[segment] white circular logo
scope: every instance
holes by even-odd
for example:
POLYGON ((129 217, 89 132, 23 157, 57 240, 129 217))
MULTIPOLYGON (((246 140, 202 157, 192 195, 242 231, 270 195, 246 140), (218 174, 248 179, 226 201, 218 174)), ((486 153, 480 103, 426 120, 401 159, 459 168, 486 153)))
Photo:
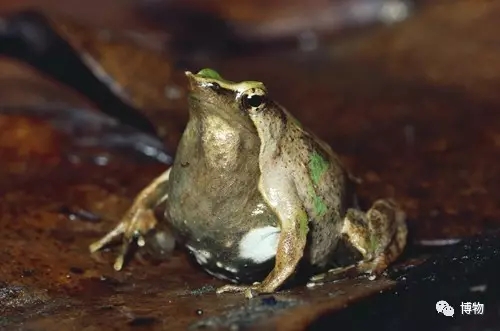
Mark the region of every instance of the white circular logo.
POLYGON ((454 313, 454 308, 449 305, 446 301, 442 300, 436 303, 436 311, 448 317, 453 317, 454 313))
POLYGON ((442 300, 436 303, 436 311, 440 313, 442 313, 444 308, 449 305, 446 301, 442 300))

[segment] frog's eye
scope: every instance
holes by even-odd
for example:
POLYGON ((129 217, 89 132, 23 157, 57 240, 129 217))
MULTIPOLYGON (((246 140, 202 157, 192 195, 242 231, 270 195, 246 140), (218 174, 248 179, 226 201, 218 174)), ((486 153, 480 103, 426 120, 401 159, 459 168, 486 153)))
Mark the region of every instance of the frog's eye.
POLYGON ((241 100, 243 108, 246 110, 254 109, 255 110, 260 110, 260 108, 264 107, 267 101, 266 94, 262 91, 256 91, 252 93, 247 93, 242 96, 241 100))
POLYGON ((256 95, 247 95, 246 98, 247 99, 246 102, 250 107, 257 108, 263 104, 264 102, 264 97, 260 95, 254 94, 256 95))

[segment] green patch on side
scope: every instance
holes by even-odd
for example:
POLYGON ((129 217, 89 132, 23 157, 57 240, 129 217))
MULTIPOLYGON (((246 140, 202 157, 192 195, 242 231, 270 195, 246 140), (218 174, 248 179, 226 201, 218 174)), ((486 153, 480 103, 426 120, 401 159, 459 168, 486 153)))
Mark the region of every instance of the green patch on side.
POLYGON ((327 206, 322 198, 318 195, 316 193, 313 186, 311 186, 313 185, 309 186, 308 191, 309 196, 313 199, 313 208, 316 215, 320 217, 325 215, 327 211, 327 206))
POLYGON ((307 214, 304 210, 300 210, 298 213, 297 218, 299 222, 299 235, 303 237, 306 236, 309 230, 308 225, 308 219, 307 214))
POLYGON ((325 173, 329 166, 328 162, 318 152, 313 152, 310 157, 309 164, 309 169, 311 177, 314 183, 314 184, 318 184, 322 175, 325 173))
POLYGON ((201 70, 195 75, 205 78, 220 80, 223 80, 219 73, 212 69, 208 68, 205 68, 201 70))
POLYGON ((325 215, 327 211, 327 207, 322 198, 316 195, 314 197, 314 209, 317 215, 319 216, 323 216, 325 215))

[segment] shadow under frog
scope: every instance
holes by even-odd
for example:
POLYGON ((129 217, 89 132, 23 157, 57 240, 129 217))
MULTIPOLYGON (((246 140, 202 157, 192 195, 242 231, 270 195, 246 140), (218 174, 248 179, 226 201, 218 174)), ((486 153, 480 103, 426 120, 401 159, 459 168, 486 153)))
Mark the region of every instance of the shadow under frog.
POLYGON ((377 200, 365 214, 355 206, 351 178, 329 146, 304 128, 289 112, 269 98, 266 88, 262 83, 250 81, 236 83, 228 81, 211 69, 203 69, 198 74, 187 73, 191 92, 189 96, 189 120, 179 145, 174 164, 140 193, 127 213, 117 227, 91 246, 91 252, 97 251, 119 235, 123 235, 122 250, 115 263, 115 269, 121 270, 129 244, 136 239, 139 246, 144 246, 146 234, 165 220, 173 230, 178 240, 192 253, 198 264, 213 276, 243 285, 227 285, 219 289, 217 293, 245 291, 247 298, 259 293, 272 293, 299 273, 310 275, 320 271, 328 271, 310 279, 310 284, 316 284, 352 274, 370 273, 377 275, 399 256, 405 245, 407 232, 403 213, 393 200, 377 200), (165 206, 164 219, 157 221, 152 210, 160 204, 165 206), (342 259, 344 267, 327 270, 342 259))

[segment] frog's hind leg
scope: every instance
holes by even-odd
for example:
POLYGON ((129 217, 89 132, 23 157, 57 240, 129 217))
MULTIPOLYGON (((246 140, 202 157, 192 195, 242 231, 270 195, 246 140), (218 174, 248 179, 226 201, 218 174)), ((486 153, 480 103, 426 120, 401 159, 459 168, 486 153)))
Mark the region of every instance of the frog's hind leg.
POLYGON ((121 250, 114 264, 115 270, 121 270, 123 266, 125 257, 132 241, 137 240, 138 246, 145 246, 145 236, 148 232, 156 227, 157 221, 153 209, 167 197, 162 195, 164 191, 164 186, 169 180, 170 168, 152 182, 144 189, 139 194, 135 199, 132 205, 117 226, 103 237, 89 246, 90 253, 94 253, 110 243, 119 236, 123 236, 122 245, 121 250))
POLYGON ((342 232, 348 242, 362 255, 363 259, 356 264, 329 270, 328 272, 312 277, 309 282, 308 286, 313 286, 322 283, 348 277, 356 276, 367 273, 372 276, 376 276, 382 273, 393 261, 397 259, 402 252, 406 244, 407 230, 404 213, 394 201, 390 200, 378 200, 373 205, 366 213, 356 209, 349 209, 346 214, 343 227, 342 232))

